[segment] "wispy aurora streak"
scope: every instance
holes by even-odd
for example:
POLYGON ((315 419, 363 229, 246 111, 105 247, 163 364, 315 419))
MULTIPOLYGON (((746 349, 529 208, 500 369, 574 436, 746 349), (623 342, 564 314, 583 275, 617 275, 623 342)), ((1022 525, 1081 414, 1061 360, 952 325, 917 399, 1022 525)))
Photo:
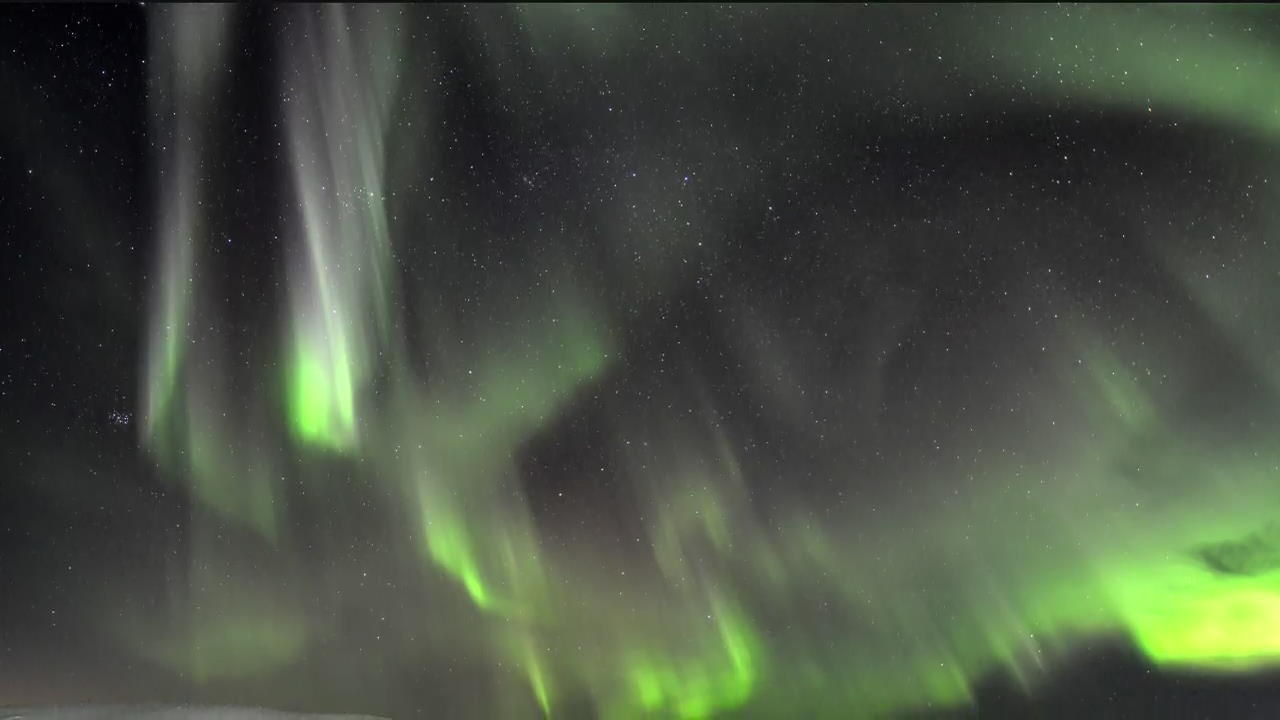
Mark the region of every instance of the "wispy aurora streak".
MULTIPOLYGON (((297 206, 286 213, 287 300, 278 363, 256 370, 282 401, 232 398, 224 375, 230 351, 199 329, 217 323, 219 304, 200 283, 202 108, 214 101, 232 11, 197 8, 158 9, 152 17, 170 30, 152 55, 162 122, 161 268, 152 303, 146 374, 144 441, 170 475, 188 482, 198 507, 186 585, 175 589, 167 624, 131 618, 122 623, 142 654, 204 682, 282 670, 333 637, 335 569, 317 569, 317 553, 339 568, 372 562, 403 604, 379 656, 388 664, 437 666, 457 652, 495 677, 491 713, 550 716, 585 703, 604 717, 706 717, 745 709, 768 716, 868 715, 968 703, 977 680, 998 671, 1030 688, 1085 639, 1121 634, 1158 665, 1243 671, 1280 663, 1280 511, 1276 417, 1260 410, 1256 434, 1213 445, 1173 410, 1211 382, 1195 372, 1146 373, 1179 347, 1172 337, 1152 337, 1140 348, 1108 341, 1108 330, 1080 322, 1062 335, 1073 351, 1047 375, 1000 377, 1010 390, 1033 381, 1055 397, 1053 443, 1040 439, 1045 430, 992 417, 974 431, 1017 451, 986 454, 981 463, 904 461, 881 478, 886 486, 917 474, 945 480, 945 488, 816 508, 797 498, 765 504, 750 487, 795 482, 786 462, 748 464, 704 373, 691 369, 665 374, 643 401, 623 400, 625 296, 646 280, 627 267, 609 269, 605 281, 561 257, 539 257, 485 288, 474 312, 446 287, 467 269, 453 239, 408 221, 425 190, 399 163, 406 157, 431 168, 442 139, 392 119, 432 108, 408 87, 428 53, 406 37, 404 10, 291 8, 280 38, 282 113, 297 206), (523 484, 521 454, 572 415, 588 394, 609 408, 607 474, 635 500, 635 534, 605 542, 569 532, 551 541, 523 484), (381 529, 373 535, 345 517, 351 492, 369 501, 381 529), (430 269, 403 283, 394 259, 412 250, 430 269), (323 542, 299 518, 327 517, 323 542), (230 593, 226 584, 252 583, 254 593, 230 593)), ((997 11, 1002 23, 977 22, 970 34, 995 50, 972 68, 1043 95, 1135 114, 1170 105, 1231 132, 1247 131, 1280 143, 1280 58, 1242 33, 1238 15, 1176 10, 1177 31, 1142 25, 1126 8, 1086 8, 1071 16, 1040 8, 997 11)), ((1274 336, 1255 333, 1263 312, 1235 278, 1205 280, 1176 246, 1161 256, 1245 360, 1277 389, 1274 336)), ((808 360, 757 317, 734 326, 762 328, 738 359, 778 384, 755 389, 761 399, 786 396, 785 369, 808 360)), ((582 23, 548 23, 539 11, 523 29, 549 43, 595 31, 582 23)), ((814 463, 837 479, 865 481, 845 464, 849 436, 814 463)), ((626 24, 628 15, 615 7, 595 21, 626 24)))
POLYGON ((172 41, 153 48, 152 101, 156 108, 154 133, 159 138, 160 236, 158 301, 153 305, 146 358, 142 438, 168 471, 189 477, 193 491, 203 503, 270 538, 276 532, 270 455, 255 448, 261 441, 257 423, 233 405, 229 388, 227 350, 212 338, 221 303, 201 283, 197 274, 212 219, 205 215, 203 198, 207 195, 198 171, 208 154, 205 139, 209 131, 206 115, 224 80, 222 49, 232 19, 226 9, 210 6, 180 12, 157 12, 156 23, 172 41))
POLYGON ((305 258, 291 280, 293 348, 287 364, 288 417, 292 430, 303 441, 339 450, 355 450, 359 441, 357 408, 378 351, 387 343, 390 247, 384 204, 385 131, 397 77, 393 63, 399 41, 390 20, 377 17, 361 37, 351 37, 343 10, 335 8, 317 18, 303 18, 298 52, 289 54, 292 62, 286 73, 288 134, 302 217, 299 224, 305 239, 305 258))

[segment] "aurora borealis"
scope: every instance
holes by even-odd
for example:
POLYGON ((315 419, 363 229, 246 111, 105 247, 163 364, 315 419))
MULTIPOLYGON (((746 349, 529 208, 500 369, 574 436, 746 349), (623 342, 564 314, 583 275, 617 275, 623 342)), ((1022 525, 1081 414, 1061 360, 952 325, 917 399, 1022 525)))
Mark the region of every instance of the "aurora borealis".
POLYGON ((0 370, 0 708, 81 704, 183 704, 431 718, 1268 717, 1280 712, 1280 223, 1271 175, 1280 165, 1280 13, 1266 6, 117 6, 0 9, 0 219, 7 257, 0 370))

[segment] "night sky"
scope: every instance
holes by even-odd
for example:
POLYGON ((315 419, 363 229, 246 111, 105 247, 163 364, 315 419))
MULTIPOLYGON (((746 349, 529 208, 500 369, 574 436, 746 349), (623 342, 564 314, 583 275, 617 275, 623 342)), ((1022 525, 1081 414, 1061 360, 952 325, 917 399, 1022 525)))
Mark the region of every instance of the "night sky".
POLYGON ((1266 6, 262 6, 4 6, 0 22, 0 708, 81 704, 238 706, 407 718, 1277 717, 1280 704, 1280 179, 1280 12, 1266 6))

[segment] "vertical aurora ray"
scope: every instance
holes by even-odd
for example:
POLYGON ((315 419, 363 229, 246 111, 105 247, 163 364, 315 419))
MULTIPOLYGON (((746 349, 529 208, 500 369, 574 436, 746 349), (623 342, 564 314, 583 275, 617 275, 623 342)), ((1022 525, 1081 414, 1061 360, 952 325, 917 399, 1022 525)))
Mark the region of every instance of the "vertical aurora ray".
POLYGON ((188 349, 193 341, 190 328, 197 289, 194 270, 203 222, 200 211, 202 193, 198 173, 205 129, 201 120, 212 84, 217 80, 221 54, 221 39, 226 32, 229 16, 224 9, 212 7, 189 13, 157 13, 156 19, 174 39, 168 43, 152 43, 152 96, 155 121, 150 131, 164 140, 166 150, 157 161, 162 179, 158 204, 160 209, 156 301, 151 307, 143 388, 143 442, 162 455, 172 456, 174 450, 162 436, 164 426, 173 420, 188 349))
POLYGON ((215 512, 269 538, 275 536, 274 491, 267 464, 248 457, 257 441, 227 424, 226 360, 216 332, 219 303, 211 297, 214 287, 197 273, 209 232, 204 199, 208 189, 199 172, 210 151, 207 114, 224 78, 224 45, 234 17, 227 9, 209 6, 186 11, 158 10, 154 16, 158 29, 152 49, 151 101, 156 119, 152 131, 161 149, 157 162, 163 181, 159 186, 158 278, 146 349, 141 432, 143 442, 168 474, 188 480, 196 497, 215 512))
POLYGON ((289 53, 292 63, 285 77, 283 93, 294 176, 301 211, 300 224, 304 245, 290 277, 291 317, 285 375, 287 423, 300 441, 338 451, 356 451, 360 443, 359 426, 361 399, 380 348, 389 342, 390 248, 384 204, 385 137, 390 103, 394 99, 398 37, 394 26, 380 14, 353 10, 359 22, 370 23, 368 37, 351 35, 347 8, 332 5, 317 15, 300 13, 296 42, 311 53, 289 53), (324 66, 316 66, 315 58, 324 58, 324 66))

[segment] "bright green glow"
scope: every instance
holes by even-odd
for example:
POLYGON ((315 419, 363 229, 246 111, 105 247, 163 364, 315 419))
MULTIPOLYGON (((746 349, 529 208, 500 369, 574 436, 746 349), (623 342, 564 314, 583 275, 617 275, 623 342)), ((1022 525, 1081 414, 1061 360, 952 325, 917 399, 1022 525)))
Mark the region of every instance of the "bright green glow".
POLYGON ((1245 669, 1280 663, 1280 577, 1273 575, 1265 577, 1224 579, 1199 568, 1184 568, 1164 586, 1134 588, 1127 599, 1132 605, 1126 609, 1129 628, 1140 648, 1158 664, 1212 669, 1245 669))
POLYGON ((646 711, 686 718, 700 718, 741 706, 750 696, 758 676, 759 641, 746 620, 723 603, 717 603, 714 618, 720 641, 719 651, 692 662, 675 658, 661 658, 643 653, 637 655, 627 666, 635 705, 646 711))
POLYGON ((322 437, 328 421, 329 400, 330 396, 328 379, 321 364, 314 359, 303 356, 298 362, 291 388, 291 393, 295 427, 302 436, 311 438, 322 437))
POLYGON ((1141 650, 1157 664, 1219 670, 1245 669, 1280 664, 1280 559, 1277 555, 1277 527, 1273 524, 1237 539, 1200 545, 1175 561, 1143 572, 1127 573, 1117 572, 1110 578, 1121 618, 1141 650))
POLYGON ((344 344, 335 342, 330 358, 322 351, 314 351, 304 342, 299 342, 289 373, 288 386, 289 421, 296 435, 304 441, 333 449, 345 449, 354 445, 356 437, 356 420, 352 381, 348 355, 344 344))
POLYGON ((422 517, 431 519, 425 520, 424 529, 427 541, 426 547, 430 557, 444 569, 460 581, 473 602, 481 609, 490 609, 494 602, 493 595, 482 578, 471 537, 461 523, 459 515, 454 513, 433 513, 428 496, 424 493, 420 501, 422 517))

